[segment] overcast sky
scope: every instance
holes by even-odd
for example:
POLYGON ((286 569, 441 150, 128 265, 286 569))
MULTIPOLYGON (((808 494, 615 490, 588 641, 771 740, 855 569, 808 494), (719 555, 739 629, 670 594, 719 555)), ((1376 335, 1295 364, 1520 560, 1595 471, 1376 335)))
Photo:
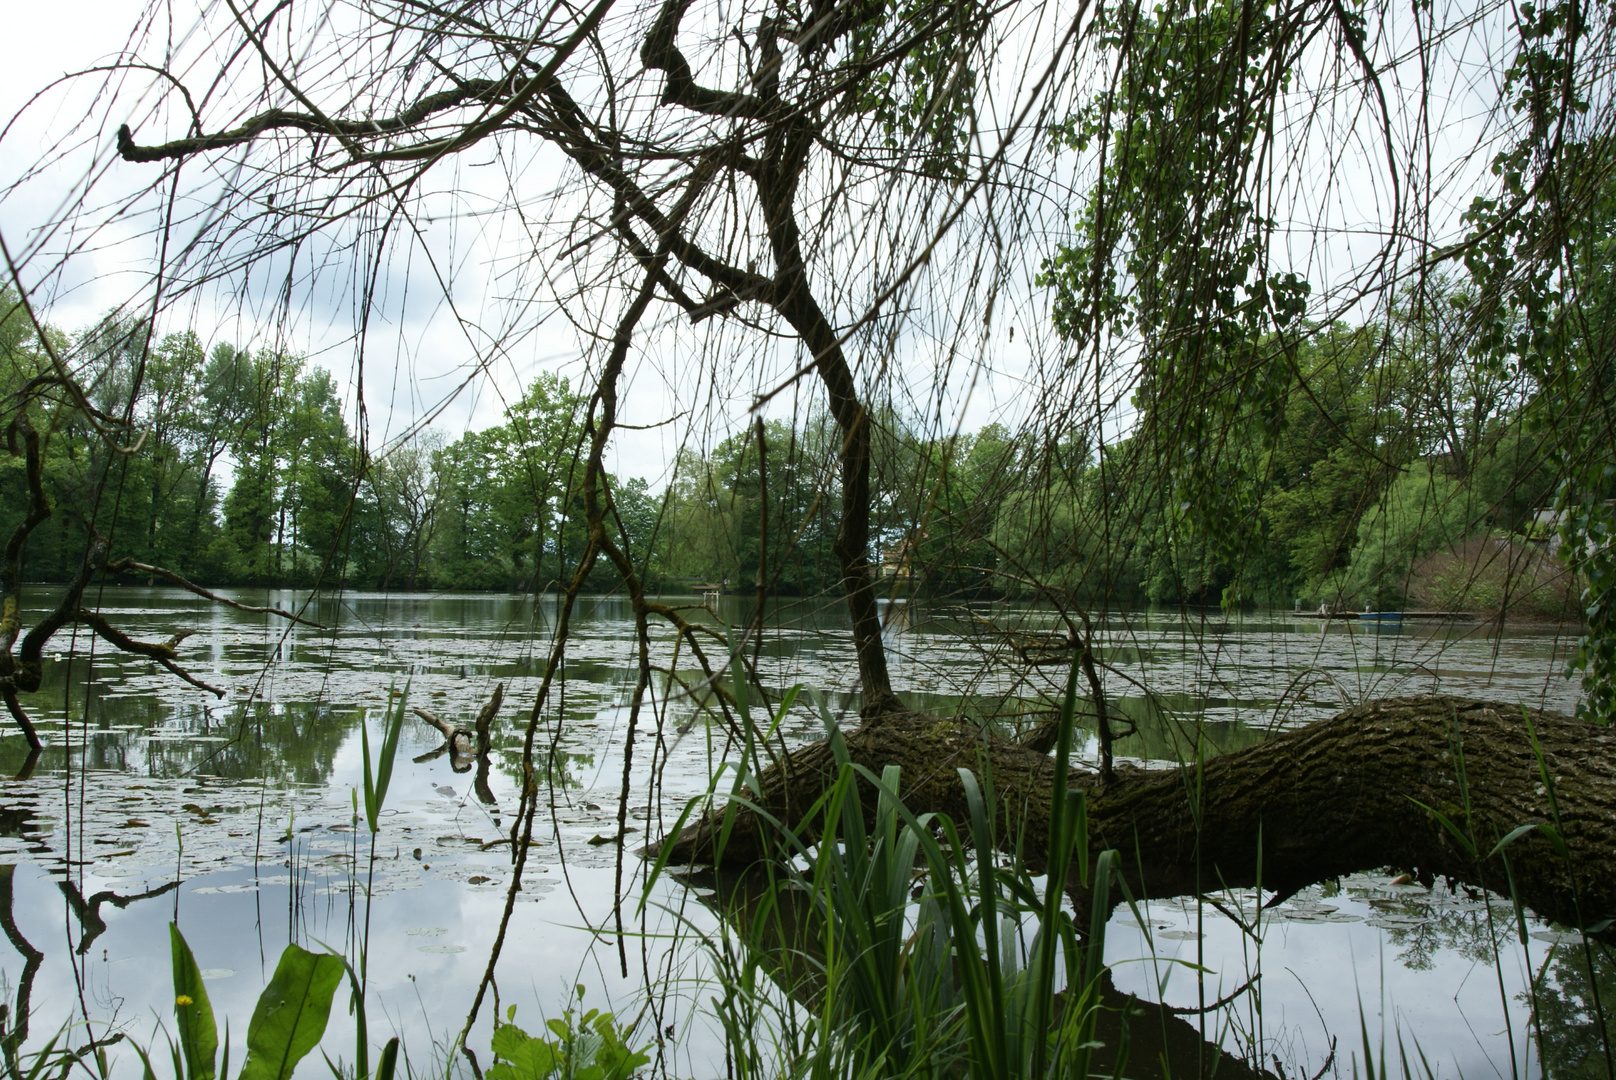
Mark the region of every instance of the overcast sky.
MULTIPOLYGON (((584 381, 587 345, 573 323, 609 322, 619 298, 607 294, 594 310, 556 309, 548 294, 550 270, 531 257, 535 238, 501 200, 515 182, 524 201, 539 203, 564 173, 559 155, 533 142, 511 141, 496 152, 485 143, 433 172, 435 191, 418 204, 414 235, 377 274, 377 300, 362 356, 355 343, 361 317, 355 284, 371 271, 343 250, 326 251, 323 270, 294 298, 290 321, 276 326, 277 265, 233 280, 234 297, 212 291, 160 321, 162 331, 194 326, 205 339, 283 343, 331 370, 344 386, 354 422, 361 365, 371 444, 381 445, 430 412, 448 437, 499 421, 502 406, 543 369, 584 381)), ((1041 293, 1030 282, 1039 258, 1063 238, 1065 206, 1058 197, 1035 201, 1012 257, 1022 261, 995 300, 969 294, 984 232, 968 227, 918 276, 912 299, 920 305, 930 281, 940 282, 931 306, 890 341, 870 341, 854 358, 892 375, 897 407, 946 431, 1025 415, 1029 365, 1058 355, 1041 293)), ((43 97, 0 141, 0 183, 8 183, 63 146, 61 132, 76 131, 63 164, 0 200, 0 229, 15 254, 43 221, 59 221, 94 159, 93 230, 54 233, 50 247, 75 253, 62 273, 45 259, 24 266, 24 281, 42 285, 48 320, 67 330, 83 327, 111 308, 147 296, 160 245, 150 219, 120 215, 120 198, 150 182, 158 166, 127 164, 109 154, 113 130, 126 118, 155 131, 147 103, 91 97, 97 79, 43 97)), ((689 329, 665 306, 655 310, 664 323, 641 334, 628 373, 624 423, 657 427, 618 434, 613 470, 661 484, 674 452, 688 440, 708 444, 745 424, 751 395, 773 385, 802 362, 791 344, 718 319, 689 329)), ((1377 164, 1374 125, 1321 156, 1315 149, 1289 148, 1271 188, 1292 207, 1279 258, 1306 273, 1321 296, 1330 283, 1349 279, 1379 242, 1390 200, 1377 164)), ((11 117, 36 90, 67 72, 105 62, 129 42, 136 11, 128 4, 66 0, 50 5, 7 2, 8 67, 0 80, 0 117, 11 117)), ((1453 78, 1438 78, 1432 101, 1437 155, 1461 155, 1489 138, 1483 107, 1498 79, 1484 23, 1456 53, 1453 78)), ((1022 6, 1025 62, 1003 66, 989 105, 1008 115, 1052 40, 1059 4, 1022 6)), ((1438 233, 1451 230, 1485 168, 1486 155, 1437 176, 1438 233)), ((833 319, 863 310, 856 291, 879 274, 865 265, 876 248, 854 237, 845 277, 826 286, 844 294, 833 319)), ((172 36, 182 55, 206 56, 206 42, 184 41, 190 9, 174 5, 175 30, 159 24, 143 39, 142 56, 157 61, 172 36)), ((200 220, 208 191, 220 190, 219 158, 185 166, 188 189, 205 200, 181 209, 181 220, 200 220)), ((1315 133, 1362 120, 1361 98, 1351 91, 1300 131, 1315 133)), ((772 404, 771 415, 801 415, 812 401, 812 385, 802 384, 772 404)), ((1392 85, 1398 139, 1417 130, 1392 85)), ((1322 86, 1339 77, 1322 61, 1305 81, 1322 86)), ((1408 33, 1394 24, 1380 28, 1393 45, 1408 33)), ((1127 422, 1125 395, 1111 428, 1127 422)))

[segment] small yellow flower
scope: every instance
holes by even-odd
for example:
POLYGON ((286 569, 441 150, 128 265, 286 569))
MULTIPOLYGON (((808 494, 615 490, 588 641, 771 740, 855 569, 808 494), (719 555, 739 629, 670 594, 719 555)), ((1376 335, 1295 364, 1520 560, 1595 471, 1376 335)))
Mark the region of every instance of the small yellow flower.
POLYGON ((186 1006, 194 1004, 192 997, 185 995, 180 995, 176 997, 175 1002, 177 1006, 186 1006))

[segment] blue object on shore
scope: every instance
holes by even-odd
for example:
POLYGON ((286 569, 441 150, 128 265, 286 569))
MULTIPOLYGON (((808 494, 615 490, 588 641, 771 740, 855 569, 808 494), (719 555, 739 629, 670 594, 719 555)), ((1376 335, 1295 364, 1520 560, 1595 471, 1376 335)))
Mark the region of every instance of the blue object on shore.
POLYGON ((1368 611, 1359 613, 1358 617, 1361 621, 1384 622, 1401 622, 1403 618, 1403 613, 1399 611, 1395 612, 1373 612, 1368 611))

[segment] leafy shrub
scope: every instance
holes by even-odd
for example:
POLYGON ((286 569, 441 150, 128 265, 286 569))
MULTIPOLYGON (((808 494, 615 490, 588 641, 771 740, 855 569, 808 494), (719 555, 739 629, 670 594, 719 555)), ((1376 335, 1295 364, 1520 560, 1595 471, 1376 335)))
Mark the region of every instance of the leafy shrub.
MULTIPOLYGON (((569 1007, 560 1019, 550 1019, 544 1024, 554 1039, 531 1036, 513 1023, 516 1006, 511 1005, 503 1022, 497 1019, 491 1045, 497 1061, 488 1071, 489 1080, 627 1080, 651 1060, 642 1047, 636 1050, 628 1044, 633 1025, 621 1025, 612 1014, 590 1009, 580 1016, 569 1007)), ((580 1003, 584 997, 584 986, 576 987, 580 1003)))
POLYGON ((1476 536, 1453 548, 1429 555, 1414 565, 1408 593, 1411 603, 1440 610, 1491 613, 1504 611, 1513 616, 1551 619, 1577 613, 1577 589, 1574 575, 1545 552, 1516 537, 1476 536))

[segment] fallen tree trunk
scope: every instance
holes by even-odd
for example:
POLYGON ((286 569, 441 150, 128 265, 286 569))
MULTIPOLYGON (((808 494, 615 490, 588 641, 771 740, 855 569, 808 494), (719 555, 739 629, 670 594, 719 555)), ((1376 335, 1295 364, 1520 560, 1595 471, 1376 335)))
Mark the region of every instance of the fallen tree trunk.
MULTIPOLYGON (((1539 915, 1567 925, 1593 926, 1616 914, 1616 731, 1545 711, 1428 694, 1373 702, 1204 763, 1163 770, 1121 770, 1109 785, 1087 771, 1072 770, 1069 781, 1088 790, 1091 851, 1117 848, 1133 895, 1161 898, 1259 885, 1284 895, 1316 882, 1387 865, 1411 871, 1427 884, 1438 876, 1507 893, 1506 856, 1520 900, 1539 915), (1546 826, 1516 838, 1502 855, 1490 854, 1498 841, 1523 824, 1546 826), (1436 814, 1444 815, 1466 838, 1457 840, 1436 814)), ((999 836, 1038 871, 1045 850, 1055 763, 1047 754, 959 722, 905 712, 863 726, 845 737, 850 760, 879 774, 885 764, 901 766, 902 797, 913 813, 944 812, 959 823, 970 817, 957 769, 990 774, 996 794, 999 836)), ((817 824, 801 817, 836 774, 830 745, 823 740, 794 751, 762 774, 760 806, 809 837, 817 824)), ((739 809, 722 858, 726 865, 746 865, 777 849, 776 839, 755 814, 739 809)), ((672 862, 713 862, 714 821, 709 816, 673 839, 672 862)), ((1086 907, 1075 873, 1068 890, 1086 907)), ((864 783, 867 811, 874 813, 874 790, 864 783)))

